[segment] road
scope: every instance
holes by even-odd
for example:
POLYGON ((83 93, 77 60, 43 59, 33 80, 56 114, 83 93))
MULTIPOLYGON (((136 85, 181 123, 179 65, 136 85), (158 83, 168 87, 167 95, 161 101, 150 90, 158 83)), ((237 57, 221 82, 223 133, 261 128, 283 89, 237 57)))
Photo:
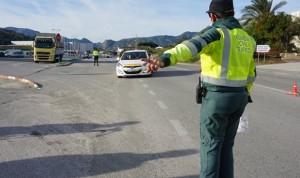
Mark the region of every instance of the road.
MULTIPOLYGON (((42 63, 34 64, 32 59, 14 59, 0 58, 0 74, 17 76, 37 82, 42 89, 36 89, 23 83, 15 81, 0 79, 0 140, 0 177, 179 177, 183 178, 198 177, 199 171, 199 105, 195 104, 195 89, 198 79, 198 66, 179 64, 173 67, 166 68, 154 73, 152 77, 135 77, 118 79, 115 74, 115 59, 100 59, 100 67, 94 66, 91 59, 79 61, 69 66, 59 67, 50 63, 42 63)), ((234 149, 236 177, 251 178, 261 177, 268 178, 300 177, 300 147, 299 132, 300 123, 299 111, 300 97, 285 94, 292 89, 294 82, 300 83, 300 63, 293 63, 294 70, 286 64, 267 66, 257 66, 258 77, 252 91, 253 103, 247 106, 250 131, 246 133, 238 133, 234 149)))

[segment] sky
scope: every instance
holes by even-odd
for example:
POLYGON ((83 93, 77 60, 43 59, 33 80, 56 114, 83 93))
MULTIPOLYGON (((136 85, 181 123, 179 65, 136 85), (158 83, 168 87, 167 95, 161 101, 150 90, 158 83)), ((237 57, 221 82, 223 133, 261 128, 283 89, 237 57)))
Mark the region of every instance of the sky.
MULTIPOLYGON (((148 37, 160 35, 168 35, 177 36, 187 31, 196 32, 200 31, 211 24, 210 20, 205 12, 209 9, 210 0, 0 0, 0 28, 9 27, 27 28, 41 32, 48 33, 59 33, 63 36, 70 38, 75 38, 79 39, 86 38, 95 43, 107 40, 112 40, 117 41, 122 39, 140 37, 148 37)), ((295 11, 300 11, 300 5, 299 0, 286 0, 288 4, 279 9, 289 14, 295 11)), ((241 10, 247 5, 251 5, 251 0, 234 0, 235 11, 237 18, 241 17, 241 10)), ((273 0, 274 5, 282 0, 273 0)))

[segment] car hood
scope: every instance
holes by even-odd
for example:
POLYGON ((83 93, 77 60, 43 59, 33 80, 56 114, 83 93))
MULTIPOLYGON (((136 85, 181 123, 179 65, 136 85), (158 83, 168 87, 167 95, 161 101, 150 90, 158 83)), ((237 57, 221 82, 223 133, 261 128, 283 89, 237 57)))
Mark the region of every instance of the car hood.
POLYGON ((141 66, 147 62, 142 61, 139 59, 137 60, 121 60, 120 63, 125 67, 130 67, 141 66))

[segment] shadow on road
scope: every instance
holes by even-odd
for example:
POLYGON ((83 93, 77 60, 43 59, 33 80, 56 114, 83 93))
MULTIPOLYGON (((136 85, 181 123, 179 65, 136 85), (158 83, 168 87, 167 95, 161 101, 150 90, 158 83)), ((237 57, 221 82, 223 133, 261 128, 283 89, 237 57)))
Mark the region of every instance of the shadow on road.
POLYGON ((115 132, 121 131, 123 126, 132 125, 140 123, 141 122, 135 121, 127 121, 129 122, 124 122, 109 124, 103 124, 87 123, 65 124, 57 124, 37 125, 25 127, 21 126, 7 127, 0 127, 0 140, 4 140, 8 138, 15 137, 37 136, 56 135, 63 134, 84 133, 92 132, 96 132, 101 133, 97 136, 102 136, 110 133, 115 132))
MULTIPOLYGON (((6 61, 21 62, 28 62, 33 63, 34 61, 35 60, 31 57, 20 58, 4 57, 0 57, 0 61, 6 61)), ((54 62, 43 61, 39 61, 38 64, 56 64, 59 62, 55 62, 53 63, 54 62)), ((68 58, 66 59, 62 59, 62 62, 65 62, 72 61, 72 60, 68 58)))
POLYGON ((155 78, 172 77, 188 76, 189 75, 199 74, 199 71, 157 71, 152 73, 152 76, 144 75, 146 76, 131 76, 121 77, 124 78, 129 79, 144 78, 148 78, 150 79, 154 77, 155 78))
POLYGON ((33 62, 33 58, 25 58, 27 57, 23 58, 14 58, 4 57, 0 57, 0 61, 7 61, 22 62, 33 62))
POLYGON ((100 72, 102 73, 98 72, 100 73, 72 73, 58 74, 54 74, 57 75, 79 75, 77 76, 83 75, 81 76, 90 75, 110 75, 114 73, 108 73, 100 72))
POLYGON ((0 177, 57 177, 55 178, 64 177, 73 177, 75 178, 80 177, 95 176, 137 168, 146 162, 154 160, 171 158, 188 156, 189 155, 197 154, 199 152, 194 149, 188 149, 184 150, 175 150, 157 153, 142 154, 132 153, 131 152, 119 153, 88 155, 70 155, 52 156, 19 160, 9 161, 0 163, 0 177))
POLYGON ((173 178, 199 178, 199 175, 191 175, 187 176, 183 176, 175 177, 173 178))
POLYGON ((152 77, 171 77, 186 76, 190 75, 199 74, 199 70, 195 70, 193 71, 157 71, 153 73, 152 77))
MULTIPOLYGON (((105 59, 101 59, 98 61, 99 65, 102 63, 113 63, 111 64, 116 63, 119 61, 103 58, 105 59)), ((94 62, 94 60, 92 59, 82 59, 82 60, 75 62, 78 63, 90 63, 92 66, 94 62)))

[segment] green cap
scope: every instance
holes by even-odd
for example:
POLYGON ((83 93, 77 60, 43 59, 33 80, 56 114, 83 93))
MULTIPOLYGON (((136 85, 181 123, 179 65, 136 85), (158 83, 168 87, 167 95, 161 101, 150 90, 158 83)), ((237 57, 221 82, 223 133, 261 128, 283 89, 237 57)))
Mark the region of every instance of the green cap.
POLYGON ((220 13, 225 15, 226 14, 230 12, 233 12, 234 10, 233 4, 233 0, 212 0, 210 4, 209 9, 207 12, 208 13, 220 13))

